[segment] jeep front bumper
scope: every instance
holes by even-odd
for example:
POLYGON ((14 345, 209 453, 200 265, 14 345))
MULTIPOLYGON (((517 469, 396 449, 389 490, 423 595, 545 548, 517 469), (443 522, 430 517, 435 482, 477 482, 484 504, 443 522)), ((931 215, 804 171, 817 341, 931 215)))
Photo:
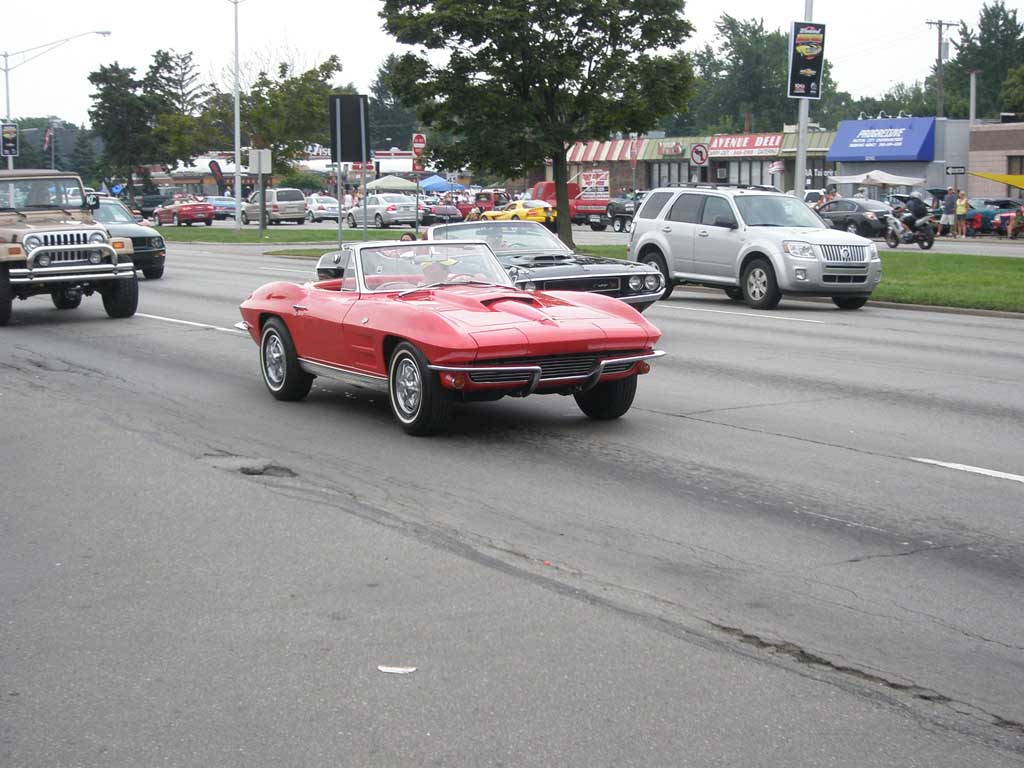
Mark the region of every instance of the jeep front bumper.
POLYGON ((27 285, 63 282, 93 282, 101 280, 130 278, 134 276, 134 265, 131 260, 118 262, 119 254, 111 245, 104 243, 94 243, 85 248, 72 249, 67 246, 40 246, 34 249, 27 259, 25 267, 13 267, 9 269, 9 282, 13 285, 27 285), (82 251, 84 258, 70 263, 64 262, 54 262, 48 267, 35 266, 34 262, 41 254, 50 253, 66 254, 74 250, 82 251), (97 264, 89 263, 87 253, 99 251, 102 259, 107 259, 97 264))

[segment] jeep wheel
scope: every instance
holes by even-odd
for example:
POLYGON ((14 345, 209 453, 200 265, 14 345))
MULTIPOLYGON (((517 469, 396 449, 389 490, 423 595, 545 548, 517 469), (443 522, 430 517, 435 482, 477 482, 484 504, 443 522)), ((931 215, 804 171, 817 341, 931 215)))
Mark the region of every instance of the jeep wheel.
POLYGON ((145 268, 142 271, 147 280, 156 280, 161 278, 164 272, 164 265, 162 265, 145 268))
POLYGON ((742 289, 738 287, 728 287, 723 289, 728 298, 734 301, 742 301, 744 297, 742 289))
POLYGON ((832 301, 840 310, 854 310, 859 309, 867 303, 869 297, 845 296, 833 296, 832 301))
POLYGON ((618 418, 625 414, 630 408, 635 396, 637 385, 637 375, 635 374, 626 378, 607 382, 599 383, 587 392, 575 394, 574 398, 579 408, 590 418, 600 420, 609 420, 618 418))
POLYGON ((669 298, 673 291, 675 286, 666 264, 663 256, 657 250, 649 250, 641 254, 637 260, 641 263, 656 267, 661 273, 665 284, 665 288, 660 298, 662 300, 669 298))
POLYGON ((134 273, 130 279, 116 279, 108 282, 112 283, 101 293, 104 308, 110 318, 126 318, 134 315, 138 305, 138 278, 134 273))
POLYGON ((742 284, 743 297, 748 306, 757 309, 771 309, 778 305, 781 298, 773 268, 767 260, 762 258, 756 258, 749 263, 743 273, 742 284))
POLYGON ((9 280, 8 266, 5 264, 0 264, 0 327, 7 325, 11 316, 13 296, 11 286, 9 280))
POLYGON ((284 322, 280 318, 274 317, 266 321, 263 328, 260 345, 260 363, 264 381, 268 389, 276 399, 286 401, 302 400, 308 395, 315 377, 301 369, 291 336, 284 322))
POLYGON ((396 348, 389 363, 389 398, 393 414, 408 434, 423 436, 433 434, 444 429, 450 421, 452 409, 453 393, 441 386, 438 372, 430 370, 428 361, 418 348, 407 342, 402 342, 396 348))
POLYGON ((77 308, 81 303, 82 299, 82 295, 79 291, 62 289, 51 292, 51 298, 54 305, 58 310, 68 310, 77 308))

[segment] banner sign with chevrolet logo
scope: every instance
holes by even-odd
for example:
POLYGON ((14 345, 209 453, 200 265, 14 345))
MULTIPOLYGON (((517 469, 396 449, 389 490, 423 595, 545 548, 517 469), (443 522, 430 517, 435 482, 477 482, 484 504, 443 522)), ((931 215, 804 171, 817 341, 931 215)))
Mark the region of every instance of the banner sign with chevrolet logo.
POLYGON ((824 65, 824 51, 825 25, 808 22, 792 22, 789 46, 789 64, 788 97, 797 98, 820 99, 822 76, 824 65))

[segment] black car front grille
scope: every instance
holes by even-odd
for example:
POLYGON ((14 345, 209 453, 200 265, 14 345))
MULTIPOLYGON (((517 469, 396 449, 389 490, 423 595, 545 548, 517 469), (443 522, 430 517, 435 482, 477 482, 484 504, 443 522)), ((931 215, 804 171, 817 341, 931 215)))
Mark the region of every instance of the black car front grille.
POLYGON ((537 286, 543 290, 554 290, 577 291, 605 293, 612 295, 618 295, 621 287, 621 279, 617 277, 602 277, 598 278, 586 277, 577 278, 546 280, 541 280, 537 286))
MULTIPOLYGON (((479 366, 489 368, 504 367, 541 366, 541 381, 565 378, 583 378, 593 372, 599 360, 617 357, 627 357, 643 354, 642 350, 620 350, 600 353, 583 353, 480 361, 479 366)), ((476 373, 470 373, 470 379, 477 383, 502 383, 528 380, 529 376, 520 371, 483 371, 476 373)), ((616 363, 612 362, 605 365, 605 373, 620 373, 630 369, 635 363, 616 363)))

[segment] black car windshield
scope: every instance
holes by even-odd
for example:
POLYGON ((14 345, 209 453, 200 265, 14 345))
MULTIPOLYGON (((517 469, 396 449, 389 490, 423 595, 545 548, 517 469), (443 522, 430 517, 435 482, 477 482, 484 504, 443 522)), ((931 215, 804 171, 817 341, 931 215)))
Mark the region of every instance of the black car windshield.
POLYGON ((742 218, 748 226, 763 226, 825 228, 824 222, 808 208, 805 203, 793 197, 784 195, 737 195, 734 200, 742 218))
POLYGON ((359 256, 365 288, 369 292, 405 291, 431 286, 478 284, 513 286, 509 276, 488 247, 481 243, 457 242, 409 241, 360 248, 359 256))
POLYGON ((461 239, 484 240, 498 256, 527 251, 534 252, 538 251, 563 253, 567 255, 573 253, 570 249, 542 225, 535 222, 509 222, 469 222, 435 227, 431 232, 431 240, 461 239))
POLYGON ((112 200, 101 200, 100 208, 93 212, 94 219, 105 224, 132 224, 136 223, 134 218, 130 212, 119 202, 112 200))
POLYGON ((84 204, 83 190, 77 178, 44 177, 6 179, 0 186, 0 207, 9 208, 45 208, 62 209, 81 208, 84 204))

